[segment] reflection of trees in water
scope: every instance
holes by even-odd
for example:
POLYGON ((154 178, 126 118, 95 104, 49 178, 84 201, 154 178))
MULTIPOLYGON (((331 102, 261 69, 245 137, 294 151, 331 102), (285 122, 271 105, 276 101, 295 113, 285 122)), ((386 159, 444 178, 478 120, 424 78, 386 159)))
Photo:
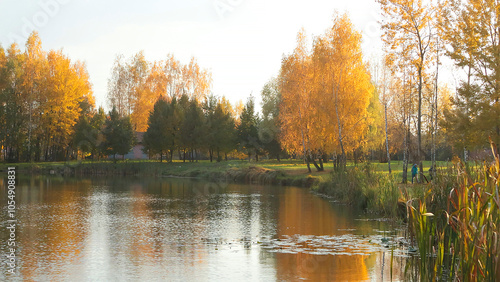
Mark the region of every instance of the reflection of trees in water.
MULTIPOLYGON (((324 199, 310 195, 302 189, 288 188, 282 196, 280 200, 278 228, 278 238, 291 238, 295 241, 299 236, 315 238, 322 235, 335 236, 346 234, 347 229, 367 235, 372 232, 372 227, 380 223, 363 221, 354 221, 353 210, 347 207, 342 211, 335 210, 333 205, 324 199)), ((390 250, 385 255, 384 265, 382 261, 382 252, 373 253, 369 255, 336 255, 328 254, 322 255, 312 254, 308 252, 288 253, 276 252, 277 278, 282 279, 295 279, 299 278, 314 281, 345 281, 366 280, 381 276, 383 268, 385 277, 390 277, 390 250)), ((402 277, 400 269, 405 269, 395 264, 393 268, 393 277, 402 277)), ((343 247, 343 252, 350 252, 350 247, 343 247)), ((305 247, 310 248, 316 248, 309 244, 305 247)), ((356 248, 355 252, 359 252, 359 248, 356 248)))
MULTIPOLYGON (((330 203, 318 197, 312 197, 301 190, 292 188, 286 190, 280 201, 278 228, 278 239, 284 235, 292 236, 296 234, 307 235, 332 235, 336 233, 338 229, 345 229, 351 227, 348 223, 346 217, 337 217, 333 211, 330 203)), ((318 255, 303 253, 291 254, 277 253, 276 258, 277 270, 279 279, 294 279, 299 278, 314 281, 359 280, 364 280, 369 279, 365 264, 364 257, 359 255, 348 256, 318 255)))
POLYGON ((133 277, 150 278, 158 274, 162 277, 200 278, 200 272, 210 269, 214 273, 223 268, 242 267, 258 273, 276 273, 278 279, 308 278, 312 280, 355 280, 372 278, 372 271, 380 272, 380 255, 352 256, 313 255, 309 253, 288 254, 268 252, 261 241, 280 238, 284 235, 333 235, 350 229, 363 230, 365 222, 354 222, 349 212, 339 212, 328 202, 311 194, 306 189, 201 182, 179 179, 104 178, 100 179, 71 179, 36 177, 21 183, 18 189, 23 207, 18 211, 24 227, 19 232, 22 278, 35 280, 45 278, 64 277, 68 278, 77 277, 121 279, 133 277))
POLYGON ((370 256, 352 255, 316 255, 303 253, 293 254, 288 254, 278 253, 276 256, 279 279, 295 279, 299 278, 312 281, 350 281, 369 280, 370 278, 367 268, 366 263, 370 260, 370 256))
POLYGON ((62 275, 78 277, 79 273, 71 273, 67 270, 52 267, 64 260, 72 261, 81 256, 84 239, 88 233, 81 223, 86 217, 84 203, 78 200, 83 196, 89 195, 87 189, 90 184, 89 180, 85 181, 70 179, 38 177, 33 177, 28 180, 24 179, 19 182, 17 188, 19 200, 17 215, 19 229, 17 233, 18 255, 18 264, 21 277, 26 280, 37 280, 37 277, 53 277, 62 275))

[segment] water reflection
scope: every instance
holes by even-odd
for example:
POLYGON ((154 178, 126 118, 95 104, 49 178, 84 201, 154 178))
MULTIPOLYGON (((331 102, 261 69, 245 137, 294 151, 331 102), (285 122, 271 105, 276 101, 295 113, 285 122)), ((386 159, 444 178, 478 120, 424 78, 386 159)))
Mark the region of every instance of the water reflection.
MULTIPOLYGON (((379 243, 384 235, 380 231, 392 229, 383 221, 357 220, 360 215, 344 206, 334 205, 300 188, 226 184, 174 179, 71 179, 35 177, 23 180, 18 186, 18 218, 20 225, 18 236, 19 277, 26 280, 47 281, 54 280, 86 280, 93 281, 136 280, 202 281, 207 280, 290 280, 305 279, 315 281, 382 279, 382 275, 388 277, 388 250, 379 243)), ((6 231, 0 235, 2 253, 6 251, 6 231)), ((5 263, 2 263, 0 280, 7 278, 5 263)), ((398 279, 401 267, 397 266, 393 274, 398 279)), ((5 225, 6 212, 2 212, 0 218, 5 225)), ((0 185, 4 196, 5 187, 0 185)))
MULTIPOLYGON (((278 227, 278 247, 272 248, 277 251, 276 257, 278 277, 293 280, 297 278, 314 281, 356 281, 382 278, 382 264, 376 260, 380 254, 385 252, 384 247, 378 244, 382 237, 381 235, 376 235, 376 231, 390 228, 386 223, 376 220, 370 221, 366 220, 360 221, 354 220, 360 216, 356 211, 340 205, 333 205, 329 202, 318 197, 308 197, 304 195, 304 191, 299 189, 286 189, 280 200, 278 227)), ((402 274, 395 267, 393 271, 400 275, 402 274)))

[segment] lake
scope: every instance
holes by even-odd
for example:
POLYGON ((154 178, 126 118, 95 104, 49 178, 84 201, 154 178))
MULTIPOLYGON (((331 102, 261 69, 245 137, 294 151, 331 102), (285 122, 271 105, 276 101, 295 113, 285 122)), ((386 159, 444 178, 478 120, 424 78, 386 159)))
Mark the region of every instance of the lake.
POLYGON ((16 245, 17 266, 15 275, 7 274, 7 255, 9 234, 7 230, 7 196, 6 177, 0 182, 2 201, 0 244, 2 253, 0 280, 71 281, 294 281, 300 280, 329 281, 389 280, 403 280, 406 253, 398 245, 404 228, 379 218, 372 218, 354 209, 310 193, 308 189, 291 187, 213 183, 196 180, 165 178, 68 178, 39 176, 19 180, 16 189, 17 213, 16 245), (391 253, 395 255, 391 272, 391 253))

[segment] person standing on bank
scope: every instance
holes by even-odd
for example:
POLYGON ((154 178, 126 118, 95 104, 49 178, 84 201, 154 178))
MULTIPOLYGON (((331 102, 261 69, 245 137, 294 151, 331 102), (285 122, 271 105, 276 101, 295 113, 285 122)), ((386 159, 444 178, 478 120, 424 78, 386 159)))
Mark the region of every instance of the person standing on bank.
POLYGON ((433 180, 434 173, 436 172, 436 165, 432 166, 431 164, 431 168, 430 166, 429 171, 430 179, 433 180))
MULTIPOLYGON (((412 185, 414 182, 414 178, 416 178, 418 173, 418 169, 417 164, 414 164, 411 170, 412 176, 412 185)), ((418 179, 417 177, 417 181, 418 183, 418 179)))

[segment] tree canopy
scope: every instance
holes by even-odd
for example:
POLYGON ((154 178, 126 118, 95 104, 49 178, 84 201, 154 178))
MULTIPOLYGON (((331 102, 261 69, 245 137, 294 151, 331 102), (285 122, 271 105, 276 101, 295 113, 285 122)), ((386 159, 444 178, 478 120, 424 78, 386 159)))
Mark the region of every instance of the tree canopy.
POLYGON ((345 166, 346 158, 346 150, 351 150, 358 147, 363 143, 368 127, 368 106, 374 90, 365 64, 362 57, 361 46, 361 34, 355 30, 347 15, 335 15, 333 19, 333 25, 326 33, 315 38, 311 53, 307 50, 305 33, 301 30, 297 37, 297 46, 293 53, 283 59, 280 76, 281 96, 280 112, 281 138, 282 145, 292 152, 302 152, 306 158, 313 160, 324 154, 338 152, 340 165, 345 166))

